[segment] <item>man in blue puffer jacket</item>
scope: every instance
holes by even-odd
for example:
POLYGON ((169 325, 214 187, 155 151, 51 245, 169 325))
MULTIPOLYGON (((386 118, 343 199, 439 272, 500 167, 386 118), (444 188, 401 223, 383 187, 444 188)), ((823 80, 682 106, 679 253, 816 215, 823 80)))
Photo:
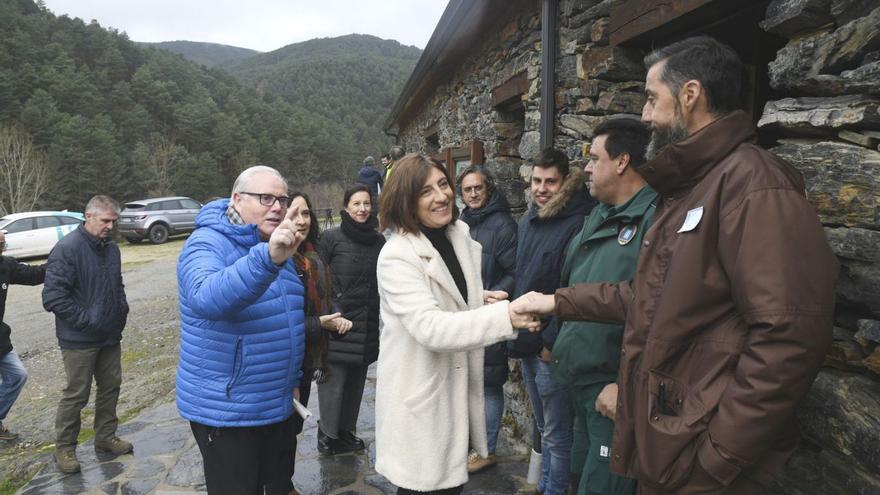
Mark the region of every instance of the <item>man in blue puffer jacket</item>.
POLYGON ((204 206, 196 220, 197 228, 181 251, 178 267, 179 299, 181 327, 180 354, 177 376, 177 403, 180 414, 189 421, 203 458, 207 488, 210 495, 256 493, 291 494, 294 459, 293 443, 292 400, 298 393, 304 349, 304 288, 290 259, 304 236, 292 223, 298 208, 290 208, 287 183, 275 169, 257 165, 242 172, 234 184, 231 198, 214 201, 204 206))

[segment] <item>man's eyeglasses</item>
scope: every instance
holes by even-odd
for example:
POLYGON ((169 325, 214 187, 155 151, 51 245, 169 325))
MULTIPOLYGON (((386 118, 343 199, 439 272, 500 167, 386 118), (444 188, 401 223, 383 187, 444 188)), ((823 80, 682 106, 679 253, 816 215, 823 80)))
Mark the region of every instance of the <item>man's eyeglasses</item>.
POLYGON ((483 192, 486 186, 480 185, 479 186, 475 186, 462 188, 462 190, 463 194, 468 195, 473 193, 477 193, 478 194, 483 192))
POLYGON ((277 196, 269 194, 246 192, 243 191, 238 193, 258 197, 261 205, 269 207, 272 207, 276 201, 277 201, 282 208, 288 208, 292 204, 293 198, 286 196, 277 196))

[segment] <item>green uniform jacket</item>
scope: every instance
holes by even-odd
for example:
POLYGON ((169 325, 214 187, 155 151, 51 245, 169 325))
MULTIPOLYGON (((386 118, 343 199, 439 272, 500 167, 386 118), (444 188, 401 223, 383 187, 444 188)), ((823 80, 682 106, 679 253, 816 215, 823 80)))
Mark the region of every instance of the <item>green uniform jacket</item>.
MULTIPOLYGON (((645 186, 628 201, 620 206, 598 205, 586 219, 582 230, 574 236, 568 246, 562 271, 561 286, 565 287, 581 283, 602 282, 618 282, 628 280, 634 276, 643 236, 652 224, 656 207, 657 193, 649 186, 645 186)), ((553 377, 560 382, 575 385, 588 385, 596 383, 616 381, 624 326, 580 321, 566 321, 561 328, 552 351, 554 363, 553 377)))

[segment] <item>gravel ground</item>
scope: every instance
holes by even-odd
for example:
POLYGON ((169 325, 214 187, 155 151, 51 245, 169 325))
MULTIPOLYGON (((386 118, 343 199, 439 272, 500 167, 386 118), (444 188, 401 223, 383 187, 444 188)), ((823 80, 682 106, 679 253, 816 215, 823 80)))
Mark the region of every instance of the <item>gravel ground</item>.
MULTIPOLYGON (((122 423, 144 409, 158 403, 173 400, 174 382, 179 330, 176 271, 177 257, 185 239, 174 239, 163 245, 121 243, 123 276, 130 308, 130 312, 122 343, 123 384, 117 411, 122 423)), ((24 481, 40 467, 39 455, 53 448, 55 412, 64 380, 63 365, 54 330, 54 316, 42 310, 41 287, 12 286, 9 291, 6 310, 6 321, 12 328, 12 342, 29 372, 28 382, 4 424, 21 435, 18 443, 0 442, 0 494, 7 492, 24 481)), ((90 403, 83 411, 83 430, 80 436, 81 441, 92 436, 94 391, 90 403)))

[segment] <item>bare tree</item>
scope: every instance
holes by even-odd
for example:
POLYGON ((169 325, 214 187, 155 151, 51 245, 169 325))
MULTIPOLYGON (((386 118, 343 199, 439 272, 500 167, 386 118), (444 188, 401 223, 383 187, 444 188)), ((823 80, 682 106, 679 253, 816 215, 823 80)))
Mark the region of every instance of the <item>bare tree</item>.
POLYGON ((151 185, 149 193, 156 196, 169 196, 174 194, 174 188, 180 175, 182 163, 186 156, 185 148, 158 134, 153 134, 148 143, 140 142, 136 145, 134 153, 134 160, 145 172, 151 185))
POLYGON ((48 182, 48 162, 45 154, 34 147, 31 136, 19 126, 0 126, 0 214, 4 215, 16 212, 31 211, 44 193, 48 182))

